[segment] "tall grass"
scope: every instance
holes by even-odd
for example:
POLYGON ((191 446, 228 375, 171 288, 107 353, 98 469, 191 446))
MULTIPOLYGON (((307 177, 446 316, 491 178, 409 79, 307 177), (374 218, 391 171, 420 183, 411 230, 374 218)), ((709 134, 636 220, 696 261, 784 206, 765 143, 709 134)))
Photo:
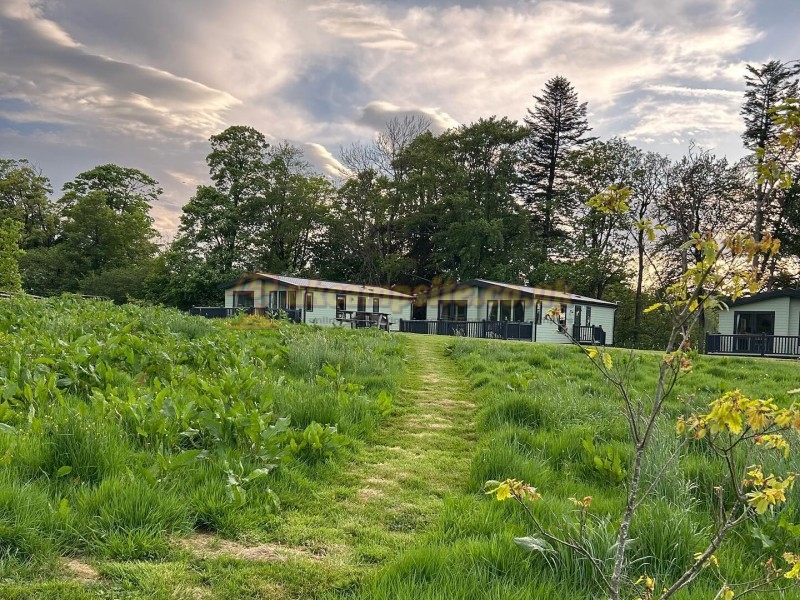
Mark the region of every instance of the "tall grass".
MULTIPOLYGON (((525 480, 538 488, 544 498, 533 505, 537 516, 549 529, 566 535, 577 523, 576 509, 567 498, 592 496, 591 523, 584 540, 601 560, 611 560, 617 525, 613 516, 619 514, 627 497, 623 479, 596 467, 593 454, 618 457, 622 468, 628 471, 631 454, 628 431, 617 395, 576 348, 457 339, 448 345, 448 353, 468 379, 479 408, 477 444, 465 496, 453 498, 422 544, 401 556, 373 579, 361 598, 594 598, 603 594, 586 560, 560 548, 548 554, 530 554, 515 545, 512 538, 532 534, 532 527, 515 503, 498 503, 482 493, 484 481, 511 477, 525 480)), ((653 499, 645 503, 632 524, 633 576, 646 572, 662 583, 674 580, 706 543, 715 518, 716 486, 724 478, 724 467, 706 452, 692 446, 657 485, 653 499)), ((723 390, 739 387, 744 393, 790 403, 786 391, 798 386, 796 363, 747 359, 699 357, 692 372, 682 379, 654 436, 643 479, 647 486, 678 445, 673 420, 689 408, 706 404, 723 390)), ((782 527, 756 522, 740 531, 719 554, 725 576, 736 582, 758 577, 764 543, 782 544, 797 551, 800 539, 789 534, 800 513, 800 493, 795 489, 783 511, 782 527)), ((631 360, 633 398, 646 404, 652 392, 659 355, 613 351, 615 361, 631 360)), ((682 592, 680 598, 710 598, 719 588, 717 579, 705 572, 691 590, 682 592)), ((800 471, 800 456, 796 453, 789 459, 788 470, 800 471)), ((779 461, 772 452, 767 461, 779 461)))
POLYGON ((141 560, 167 557, 174 553, 172 539, 194 529, 232 535, 261 534, 279 520, 281 500, 286 505, 317 487, 351 442, 370 436, 389 409, 404 368, 402 342, 395 336, 284 325, 263 329, 230 328, 227 323, 184 316, 177 311, 64 297, 40 301, 23 298, 0 301, 0 390, 0 579, 23 581, 48 576, 58 555, 81 554, 115 560, 141 560), (314 448, 289 444, 314 423, 337 426, 336 441, 318 464, 303 459, 314 448), (323 377, 325 364, 337 369, 335 381, 323 377))

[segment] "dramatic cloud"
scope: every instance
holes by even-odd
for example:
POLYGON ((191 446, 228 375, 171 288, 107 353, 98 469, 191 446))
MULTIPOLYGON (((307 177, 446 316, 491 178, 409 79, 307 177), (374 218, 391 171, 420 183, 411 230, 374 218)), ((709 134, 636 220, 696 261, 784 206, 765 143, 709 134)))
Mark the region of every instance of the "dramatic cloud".
POLYGON ((740 107, 745 63, 766 61, 786 47, 800 8, 794 0, 775 0, 766 6, 753 0, 537 0, 352 1, 258 2, 221 3, 215 0, 137 0, 0 0, 0 155, 27 157, 37 162, 58 186, 97 163, 114 162, 141 168, 161 181, 166 195, 154 212, 160 229, 175 231, 182 205, 207 178, 208 137, 235 123, 259 128, 273 143, 288 140, 303 149, 310 164, 322 174, 338 178, 343 169, 335 155, 337 148, 372 138, 390 118, 416 116, 429 120, 435 133, 491 114, 521 119, 548 78, 560 73, 570 79, 589 108, 596 136, 626 135, 644 146, 678 155, 691 139, 725 154, 740 155, 740 107))
POLYGON ((375 130, 381 130, 391 119, 402 119, 406 117, 415 117, 430 122, 430 129, 435 133, 440 133, 448 129, 459 126, 458 122, 449 115, 439 109, 409 107, 403 108, 389 102, 375 101, 368 104, 361 110, 361 114, 357 122, 375 130))

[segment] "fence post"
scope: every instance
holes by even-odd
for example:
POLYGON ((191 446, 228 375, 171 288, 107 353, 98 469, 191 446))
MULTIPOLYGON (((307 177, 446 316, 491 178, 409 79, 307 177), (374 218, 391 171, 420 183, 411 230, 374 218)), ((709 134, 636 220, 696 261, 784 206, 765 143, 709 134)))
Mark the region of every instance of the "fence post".
POLYGON ((766 340, 767 342, 766 334, 762 331, 761 338, 761 356, 763 357, 765 356, 766 346, 766 340))

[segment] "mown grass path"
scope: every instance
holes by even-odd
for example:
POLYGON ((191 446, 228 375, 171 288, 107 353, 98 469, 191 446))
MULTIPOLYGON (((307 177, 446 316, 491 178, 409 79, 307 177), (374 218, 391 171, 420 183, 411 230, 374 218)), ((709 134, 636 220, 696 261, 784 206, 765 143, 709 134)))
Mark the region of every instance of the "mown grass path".
POLYGON ((408 335, 406 339, 408 349, 407 375, 400 394, 394 400, 396 409, 375 434, 360 447, 349 464, 330 483, 295 510, 289 511, 275 534, 281 544, 310 549, 311 555, 272 566, 273 575, 288 597, 342 598, 356 596, 363 580, 416 541, 440 513, 446 496, 463 493, 470 466, 475 438, 475 410, 465 378, 445 353, 446 338, 408 335))

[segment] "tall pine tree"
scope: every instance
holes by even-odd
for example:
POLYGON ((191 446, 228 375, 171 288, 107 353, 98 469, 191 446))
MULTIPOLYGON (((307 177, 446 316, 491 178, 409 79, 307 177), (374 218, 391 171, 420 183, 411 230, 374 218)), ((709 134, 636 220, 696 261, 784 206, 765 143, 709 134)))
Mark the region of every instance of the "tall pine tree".
MULTIPOLYGON (((765 235, 786 236, 787 218, 796 210, 791 204, 796 201, 796 194, 760 176, 765 167, 771 164, 775 164, 791 171, 796 170, 798 160, 797 147, 788 148, 780 143, 780 129, 773 119, 774 111, 789 99, 798 97, 798 76, 800 72, 800 62, 787 63, 774 60, 757 67, 747 65, 745 100, 741 112, 745 122, 745 130, 742 136, 745 146, 754 153, 750 160, 753 167, 753 232, 756 240, 760 240, 765 235)), ((768 272, 768 288, 774 284, 777 262, 755 257, 752 265, 762 276, 768 272)))
POLYGON ((556 238, 563 233, 563 225, 569 218, 564 214, 563 185, 565 174, 565 158, 568 152, 579 148, 593 139, 585 136, 589 130, 586 103, 579 102, 577 93, 569 81, 563 76, 556 76, 547 82, 541 95, 534 96, 535 102, 533 109, 529 109, 525 122, 529 132, 521 146, 521 195, 532 211, 534 231, 541 239, 542 259, 546 258, 553 246, 556 238))

